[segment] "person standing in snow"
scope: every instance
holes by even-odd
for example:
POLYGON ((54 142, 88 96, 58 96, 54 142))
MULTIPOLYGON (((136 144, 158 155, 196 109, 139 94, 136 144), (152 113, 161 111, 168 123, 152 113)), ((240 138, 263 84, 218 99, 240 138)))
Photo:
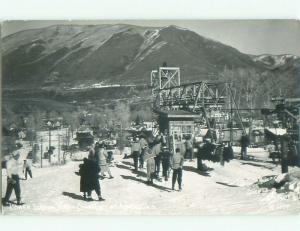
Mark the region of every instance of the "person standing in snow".
POLYGON ((168 181, 170 165, 171 154, 167 147, 167 146, 164 145, 162 149, 161 156, 162 164, 162 168, 163 176, 165 181, 168 181))
POLYGON ((172 184, 172 190, 174 190, 176 181, 177 180, 179 188, 179 191, 183 190, 182 189, 182 172, 184 160, 184 158, 180 153, 180 149, 178 148, 177 147, 173 156, 171 164, 172 166, 173 171, 172 184))
POLYGON ((197 168, 199 171, 203 171, 204 170, 203 165, 202 159, 203 153, 203 148, 204 144, 203 143, 198 145, 197 158, 197 168))
POLYGON ((25 161, 24 159, 23 168, 23 173, 25 173, 25 180, 27 180, 27 174, 29 174, 30 178, 33 178, 32 173, 32 168, 31 170, 32 166, 32 159, 29 159, 27 155, 27 159, 25 161))
POLYGON ((189 161, 193 161, 193 147, 192 142, 190 137, 186 139, 185 144, 186 149, 185 158, 191 160, 189 161))
POLYGON ((249 136, 245 133, 247 132, 243 132, 241 139, 241 159, 243 160, 247 159, 247 148, 249 145, 249 141, 250 143, 249 136))
POLYGON ((3 206, 9 206, 9 200, 13 190, 15 191, 15 193, 17 200, 17 205, 22 205, 21 198, 20 178, 19 175, 21 171, 22 165, 22 164, 19 160, 20 156, 19 152, 16 152, 12 154, 12 158, 8 160, 6 164, 7 174, 7 185, 6 192, 5 196, 3 200, 3 206))
POLYGON ((152 149, 152 153, 155 155, 154 161, 155 159, 155 171, 156 179, 160 180, 159 175, 160 171, 161 159, 161 150, 162 152, 161 147, 162 147, 161 144, 160 138, 158 139, 156 139, 155 143, 152 149))
POLYGON ((134 170, 137 171, 138 171, 138 160, 141 153, 141 146, 139 142, 138 138, 135 137, 133 140, 133 142, 131 148, 132 156, 134 163, 134 170))
POLYGON ((99 165, 100 171, 102 176, 104 177, 106 172, 109 174, 109 179, 112 179, 113 177, 111 173, 110 169, 108 165, 107 160, 108 155, 104 147, 105 146, 100 146, 95 155, 97 155, 96 160, 98 160, 97 164, 99 165))
POLYGON ((147 183, 148 185, 153 184, 153 180, 155 176, 155 161, 154 159, 156 155, 154 154, 150 148, 147 148, 145 151, 144 161, 145 160, 147 164, 147 183))
POLYGON ((87 199, 87 193, 92 190, 93 190, 91 181, 91 177, 89 175, 88 163, 88 159, 86 158, 83 159, 83 164, 80 164, 79 167, 79 174, 78 174, 80 177, 80 192, 83 192, 83 195, 84 199, 87 199))
POLYGON ((146 149, 148 145, 148 144, 145 138, 143 137, 141 137, 139 142, 140 144, 141 150, 140 159, 139 157, 140 162, 139 167, 141 169, 143 169, 144 165, 144 158, 146 149))
POLYGON ((86 188, 83 189, 87 190, 87 198, 88 200, 92 200, 91 194, 94 189, 96 193, 99 201, 103 201, 104 200, 101 195, 101 191, 99 179, 99 175, 100 169, 98 164, 96 163, 95 158, 94 156, 90 154, 87 160, 85 161, 83 169, 84 169, 87 171, 82 175, 86 178, 83 180, 86 180, 86 188))

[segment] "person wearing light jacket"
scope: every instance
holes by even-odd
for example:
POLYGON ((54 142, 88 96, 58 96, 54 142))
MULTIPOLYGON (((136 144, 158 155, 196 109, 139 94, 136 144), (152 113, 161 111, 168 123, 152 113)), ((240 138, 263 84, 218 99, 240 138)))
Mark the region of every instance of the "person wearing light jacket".
POLYGON ((181 155, 180 150, 179 148, 176 148, 175 153, 172 158, 172 167, 173 171, 172 184, 172 190, 174 190, 176 181, 177 180, 179 188, 179 191, 183 190, 182 189, 182 171, 184 159, 185 158, 181 155))
POLYGON ((139 168, 142 169, 143 169, 144 165, 144 158, 146 150, 146 149, 148 146, 148 144, 145 138, 143 137, 141 137, 140 141, 139 141, 141 149, 141 152, 139 160, 140 161, 139 168))
POLYGON ((20 178, 19 176, 22 170, 22 163, 19 161, 20 155, 18 152, 16 152, 12 154, 12 158, 11 159, 7 161, 6 167, 7 171, 7 184, 6 193, 3 202, 3 206, 9 206, 9 200, 13 190, 15 191, 15 193, 17 200, 17 205, 22 205, 21 198, 20 178))
POLYGON ((106 172, 109 174, 109 179, 112 179, 113 177, 110 170, 109 166, 107 162, 107 158, 108 156, 107 152, 104 147, 105 146, 100 146, 99 150, 97 150, 96 155, 98 156, 97 159, 99 161, 95 161, 98 163, 100 170, 101 175, 104 177, 106 172))
POLYGON ((157 154, 153 153, 152 149, 148 148, 146 148, 145 152, 144 161, 146 161, 147 165, 147 183, 148 185, 152 185, 153 184, 153 180, 155 176, 155 161, 154 159, 156 155, 157 154))
POLYGON ((138 160, 140 156, 141 152, 141 146, 139 142, 138 138, 134 138, 134 142, 133 142, 131 147, 132 155, 134 163, 134 169, 137 173, 138 169, 138 160))

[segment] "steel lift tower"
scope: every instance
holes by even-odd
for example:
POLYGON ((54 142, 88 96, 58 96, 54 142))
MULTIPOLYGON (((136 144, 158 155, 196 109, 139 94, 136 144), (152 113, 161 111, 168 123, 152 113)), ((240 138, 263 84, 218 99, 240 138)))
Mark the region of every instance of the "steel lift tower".
POLYGON ((231 84, 226 82, 220 83, 211 83, 204 81, 182 84, 180 82, 180 69, 177 67, 161 67, 157 70, 153 70, 151 73, 151 81, 153 101, 153 107, 154 111, 164 111, 183 110, 202 115, 211 134, 213 134, 213 130, 220 129, 216 127, 216 124, 211 124, 212 118, 216 118, 216 116, 220 119, 227 120, 230 125, 230 139, 232 142, 232 122, 235 117, 244 131, 245 131, 238 108, 238 106, 235 101, 235 96, 231 88, 231 84))

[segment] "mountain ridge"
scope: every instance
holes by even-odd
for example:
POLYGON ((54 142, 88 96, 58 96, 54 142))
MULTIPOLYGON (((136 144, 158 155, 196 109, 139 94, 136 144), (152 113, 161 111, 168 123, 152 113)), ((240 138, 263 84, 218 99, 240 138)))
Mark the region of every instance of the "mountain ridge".
POLYGON ((35 88, 42 89, 49 86, 73 87, 84 83, 90 85, 99 83, 108 84, 146 84, 150 82, 150 71, 161 66, 165 61, 170 66, 177 66, 181 68, 182 82, 187 82, 203 80, 218 80, 225 69, 253 69, 258 73, 272 72, 289 73, 289 79, 293 73, 298 71, 298 58, 295 58, 295 63, 290 66, 285 62, 279 67, 274 67, 264 59, 272 60, 272 57, 243 54, 237 49, 200 35, 193 31, 172 25, 164 27, 146 27, 124 24, 104 24, 102 25, 55 25, 43 28, 39 28, 22 31, 12 34, 3 38, 2 50, 3 54, 3 88, 17 88, 22 89, 35 88))

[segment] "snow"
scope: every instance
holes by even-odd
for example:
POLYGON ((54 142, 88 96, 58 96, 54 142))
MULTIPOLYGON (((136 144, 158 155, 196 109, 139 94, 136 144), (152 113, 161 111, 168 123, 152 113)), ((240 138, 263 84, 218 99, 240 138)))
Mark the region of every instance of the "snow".
POLYGON ((299 56, 289 54, 279 55, 275 55, 263 54, 265 55, 260 55, 253 58, 253 60, 257 62, 261 62, 267 65, 274 67, 279 67, 284 65, 290 60, 295 60, 299 58, 299 56))
MULTIPOLYGON (((235 159, 223 166, 218 163, 204 162, 211 169, 206 176, 196 171, 196 162, 185 162, 183 174, 183 191, 171 191, 171 179, 167 182, 161 182, 155 181, 155 186, 149 186, 145 184, 145 170, 141 171, 138 175, 132 172, 132 159, 123 160, 121 156, 115 156, 116 162, 111 169, 114 179, 101 180, 102 195, 107 201, 103 202, 94 201, 90 202, 83 201, 79 189, 79 177, 75 174, 81 161, 70 161, 65 165, 48 166, 43 168, 33 168, 33 178, 26 181, 21 181, 22 195, 23 200, 26 204, 21 207, 16 206, 4 207, 4 214, 13 215, 130 215, 224 215, 277 214, 300 214, 300 202, 298 198, 288 197, 284 194, 280 194, 273 190, 259 189, 253 185, 262 176, 280 174, 280 167, 267 162, 266 153, 263 149, 250 149, 249 153, 255 157, 254 161, 243 161, 235 159)), ((3 169, 2 183, 2 191, 4 196, 6 185, 6 173, 3 169)), ((81 152, 82 157, 88 152, 81 152)), ((92 196, 96 199, 94 191, 92 196)), ((15 199, 13 194, 11 199, 15 199)))
POLYGON ((267 128, 267 130, 276 135, 282 135, 286 134, 287 130, 286 129, 278 128, 267 128))
POLYGON ((112 84, 96 83, 91 85, 81 84, 71 88, 65 90, 81 90, 88 89, 105 88, 110 88, 127 87, 134 87, 137 85, 127 84, 128 85, 112 84))

